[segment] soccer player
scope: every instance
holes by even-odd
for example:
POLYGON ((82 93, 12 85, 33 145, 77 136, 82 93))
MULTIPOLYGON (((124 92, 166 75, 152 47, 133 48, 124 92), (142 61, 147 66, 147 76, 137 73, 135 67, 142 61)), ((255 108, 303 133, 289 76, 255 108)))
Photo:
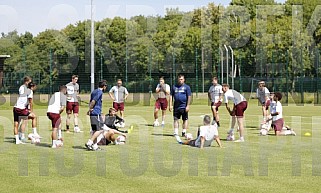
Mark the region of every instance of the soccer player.
POLYGON ((120 115, 123 120, 124 118, 124 102, 127 98, 129 93, 128 93, 127 89, 123 86, 122 85, 122 80, 120 79, 117 80, 117 85, 112 87, 109 92, 109 95, 113 101, 113 108, 115 108, 117 112, 120 111, 120 115))
POLYGON ((178 83, 171 88, 170 98, 169 103, 169 111, 173 111, 174 123, 174 136, 178 135, 179 121, 179 120, 182 116, 183 123, 182 128, 182 136, 185 136, 187 128, 188 128, 188 113, 190 109, 191 97, 192 93, 189 85, 185 84, 185 79, 184 75, 180 74, 179 76, 178 74, 178 83), (174 110, 173 107, 173 100, 174 102, 174 110))
POLYGON ((112 129, 118 130, 119 131, 123 133, 127 133, 127 131, 121 131, 117 128, 121 125, 124 125, 124 120, 118 116, 116 110, 114 108, 110 108, 109 111, 109 113, 105 115, 104 124, 108 127, 112 129))
POLYGON ((116 144, 115 140, 116 138, 115 136, 116 134, 124 136, 126 139, 127 135, 117 130, 113 129, 112 129, 108 127, 104 124, 102 127, 102 129, 94 133, 92 136, 85 145, 85 146, 87 149, 88 150, 97 151, 102 150, 98 147, 97 143, 103 138, 107 139, 106 140, 106 145, 110 144, 112 141, 115 145, 116 144), (97 142, 94 142, 95 141, 97 142))
POLYGON ((265 123, 267 119, 268 111, 270 104, 270 97, 269 99, 270 94, 269 90, 265 87, 265 83, 264 81, 260 81, 258 84, 258 87, 256 91, 256 95, 260 104, 262 108, 263 119, 263 123, 265 123))
POLYGON ((217 77, 213 77, 212 80, 212 85, 209 89, 208 93, 208 97, 211 103, 211 109, 213 116, 213 123, 216 122, 218 126, 220 126, 219 119, 219 117, 218 110, 222 102, 222 98, 223 94, 222 87, 219 83, 218 85, 218 81, 217 77))
POLYGON ((79 105, 78 99, 79 89, 79 84, 77 83, 78 79, 78 75, 73 75, 70 83, 66 84, 67 88, 67 102, 66 111, 67 115, 66 124, 66 132, 70 132, 70 127, 69 129, 70 123, 71 115, 73 112, 74 116, 74 132, 78 133, 79 131, 80 133, 80 129, 78 125, 78 121, 79 105))
POLYGON ((161 108, 162 112, 162 120, 161 125, 164 126, 165 124, 165 117, 168 104, 168 102, 167 98, 170 94, 170 86, 167 84, 165 84, 165 81, 163 76, 162 75, 159 79, 159 83, 156 88, 156 92, 158 95, 158 97, 155 103, 154 116, 154 118, 155 120, 153 125, 154 127, 159 126, 158 116, 158 112, 161 108))
POLYGON ((27 77, 24 77, 24 84, 20 86, 19 91, 19 96, 15 105, 13 109, 14 121, 14 132, 15 140, 16 144, 24 144, 25 139, 26 141, 25 134, 25 129, 26 125, 23 120, 31 119, 32 121, 32 126, 33 132, 35 136, 40 137, 37 132, 36 126, 37 124, 36 116, 32 111, 32 103, 33 93, 32 89, 36 89, 35 88, 35 86, 30 87, 31 89, 28 88, 29 82, 30 84, 32 80, 29 76, 25 76, 27 77), (19 123, 21 126, 21 132, 19 137, 19 135, 19 123), (31 109, 28 109, 28 105, 29 107, 31 109))
POLYGON ((284 127, 283 110, 282 105, 280 101, 282 98, 282 94, 278 92, 277 92, 274 94, 273 101, 276 101, 272 103, 271 104, 271 108, 272 124, 272 128, 274 128, 275 134, 276 136, 285 135, 294 135, 295 137, 296 133, 294 131, 287 126, 285 130, 283 129, 284 127))
POLYGON ((51 134, 52 140, 52 148, 56 148, 61 146, 63 144, 60 141, 62 137, 61 134, 61 118, 60 114, 64 111, 66 104, 67 98, 66 96, 67 92, 67 88, 65 85, 61 85, 60 87, 59 85, 59 92, 55 92, 50 98, 47 112, 47 117, 51 120, 52 128, 52 136, 51 134))
MULTIPOLYGON (((102 111, 102 99, 103 93, 107 88, 107 82, 104 80, 103 80, 98 83, 98 88, 92 91, 90 98, 89 109, 87 113, 90 117, 91 129, 92 135, 95 136, 95 133, 99 131, 103 128, 102 111)), ((97 137, 93 140, 93 144, 89 146, 91 147, 95 150, 98 150, 99 148, 97 144, 97 137)))
POLYGON ((181 142, 180 138, 177 136, 176 138, 178 142, 183 144, 201 148, 201 149, 205 147, 210 147, 212 144, 213 140, 215 140, 219 146, 219 147, 223 147, 222 146, 218 133, 218 129, 217 131, 218 126, 215 122, 211 124, 211 118, 209 115, 205 115, 203 121, 203 126, 200 126, 198 130, 197 137, 195 140, 189 140, 185 142, 181 142))
POLYGON ((228 133, 229 135, 228 137, 232 135, 234 139, 234 128, 237 120, 238 125, 239 129, 239 133, 240 137, 239 140, 234 141, 237 142, 244 142, 244 119, 243 121, 244 112, 247 108, 247 102, 244 96, 242 95, 238 92, 232 89, 229 89, 229 85, 228 84, 224 84, 223 83, 222 88, 224 94, 223 101, 226 105, 226 108, 231 116, 232 116, 232 121, 231 128, 228 133), (228 99, 234 102, 232 111, 228 105, 228 99))

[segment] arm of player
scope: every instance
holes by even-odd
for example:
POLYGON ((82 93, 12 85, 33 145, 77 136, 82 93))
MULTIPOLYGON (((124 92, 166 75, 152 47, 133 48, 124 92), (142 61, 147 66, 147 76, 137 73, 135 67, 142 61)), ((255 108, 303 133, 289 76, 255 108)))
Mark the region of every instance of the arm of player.
POLYGON ((29 111, 33 111, 33 99, 32 98, 28 98, 29 108, 28 107, 29 111))
POLYGON ((60 114, 64 111, 65 107, 66 106, 61 106, 59 111, 59 115, 60 114))
POLYGON ((173 97, 174 96, 170 95, 169 100, 169 111, 171 112, 173 109, 173 104, 172 106, 173 102, 173 97))
POLYGON ((201 136, 201 144, 200 148, 203 149, 204 148, 205 138, 204 136, 201 136))
POLYGON ((221 141, 219 137, 220 136, 215 136, 214 138, 217 143, 221 149, 222 146, 221 141))
POLYGON ((191 96, 188 96, 188 99, 186 108, 186 112, 189 112, 190 108, 191 98, 191 96))
POLYGON ((113 96, 113 92, 109 92, 110 93, 108 93, 110 97, 114 102, 115 98, 113 96))
POLYGON ((158 84, 155 90, 156 93, 159 93, 161 88, 161 86, 162 85, 158 84))
POLYGON ((211 95, 209 91, 208 93, 208 98, 211 103, 212 100, 211 95))
POLYGON ((94 107, 96 103, 96 101, 94 100, 92 100, 89 105, 89 109, 87 113, 88 116, 91 112, 92 112, 94 107))

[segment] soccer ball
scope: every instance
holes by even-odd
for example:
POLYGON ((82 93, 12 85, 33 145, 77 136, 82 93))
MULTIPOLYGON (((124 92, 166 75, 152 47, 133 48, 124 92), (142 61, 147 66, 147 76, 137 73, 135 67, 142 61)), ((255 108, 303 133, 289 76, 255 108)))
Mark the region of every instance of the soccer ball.
POLYGON ((35 134, 31 133, 28 135, 28 139, 31 140, 32 145, 33 144, 39 144, 40 142, 40 138, 35 136, 35 134))
POLYGON ((229 134, 226 139, 228 141, 234 141, 235 139, 235 138, 234 134, 229 134))
POLYGON ((161 124, 157 121, 155 121, 153 124, 154 127, 157 127, 161 124))
POLYGON ((56 146, 58 147, 62 147, 63 145, 62 139, 61 141, 60 139, 56 141, 56 146))
POLYGON ((126 138, 123 136, 121 135, 117 137, 116 140, 116 144, 118 145, 122 145, 126 143, 126 138))
POLYGON ((193 138, 193 137, 191 133, 187 133, 185 136, 185 139, 188 140, 192 140, 193 138))
POLYGON ((260 135, 265 136, 269 133, 268 132, 266 129, 261 129, 260 131, 260 135))

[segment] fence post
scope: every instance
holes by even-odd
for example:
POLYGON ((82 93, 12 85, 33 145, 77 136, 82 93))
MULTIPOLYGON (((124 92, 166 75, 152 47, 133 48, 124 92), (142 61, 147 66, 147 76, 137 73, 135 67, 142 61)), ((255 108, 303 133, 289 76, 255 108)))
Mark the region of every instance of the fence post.
POLYGON ((50 47, 49 54, 49 67, 50 71, 49 82, 50 85, 49 90, 50 97, 52 94, 52 50, 50 47))
POLYGON ((196 97, 198 97, 198 62, 197 58, 198 56, 198 52, 196 51, 198 51, 196 47, 195 50, 195 64, 196 68, 195 66, 196 69, 195 73, 196 71, 196 97))

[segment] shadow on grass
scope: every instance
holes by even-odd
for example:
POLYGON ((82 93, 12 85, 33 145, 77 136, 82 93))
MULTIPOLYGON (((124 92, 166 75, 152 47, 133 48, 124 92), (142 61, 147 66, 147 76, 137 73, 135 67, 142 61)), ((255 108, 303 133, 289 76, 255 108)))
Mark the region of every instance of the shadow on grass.
POLYGON ((84 146, 72 146, 73 149, 83 150, 87 150, 88 149, 84 146))
POLYGON ((144 126, 153 127, 155 126, 152 124, 144 124, 144 126))
POLYGON ((173 137, 173 134, 169 134, 157 133, 153 133, 150 135, 159 136, 164 136, 169 137, 173 137))
POLYGON ((45 143, 39 143, 34 145, 37 145, 35 146, 41 147, 50 148, 51 146, 51 144, 45 143))

